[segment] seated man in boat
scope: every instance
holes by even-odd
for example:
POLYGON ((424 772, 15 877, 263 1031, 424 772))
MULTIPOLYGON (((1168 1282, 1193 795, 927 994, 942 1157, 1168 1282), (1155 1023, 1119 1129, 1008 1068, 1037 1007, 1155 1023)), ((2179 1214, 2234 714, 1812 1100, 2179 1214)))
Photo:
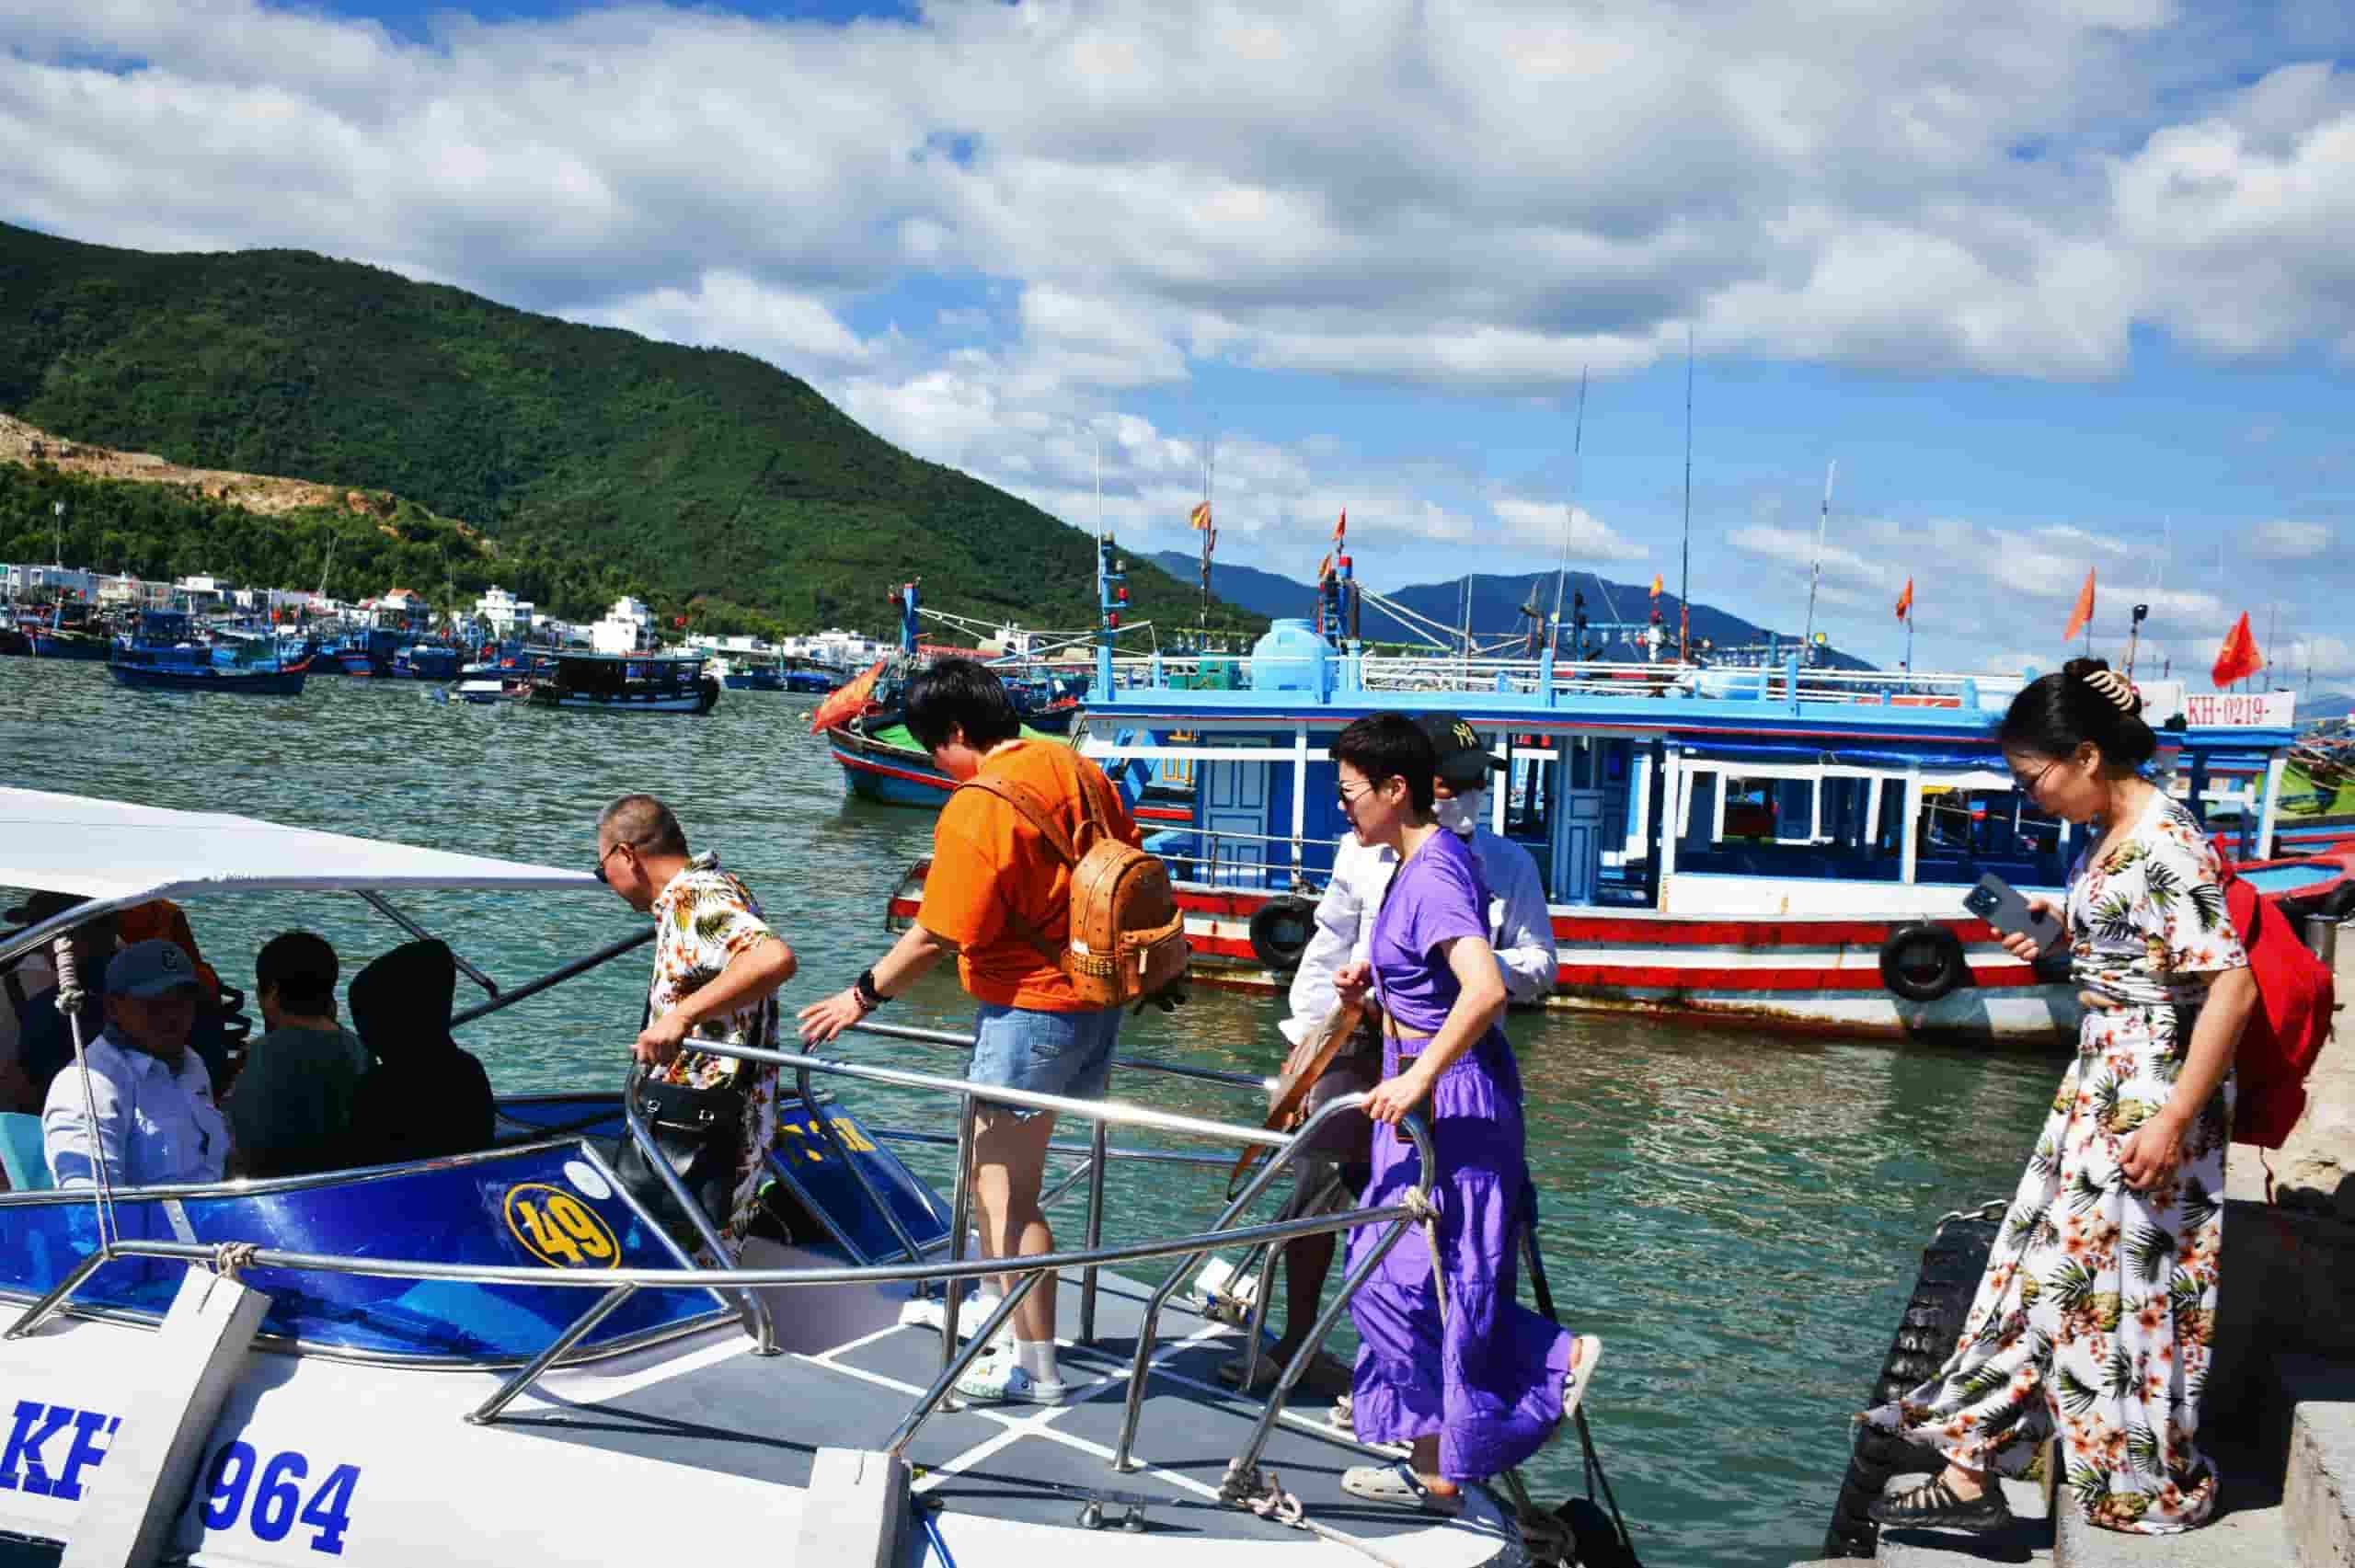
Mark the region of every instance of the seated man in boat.
POLYGON ((263 1177, 301 1174, 350 1165, 353 1111, 358 1087, 372 1060, 362 1040, 338 1024, 335 992, 339 967, 331 944, 313 933, 292 930, 265 944, 256 958, 256 996, 267 1033, 248 1048, 246 1065, 223 1102, 235 1140, 234 1171, 242 1175, 263 1177))
MULTIPOLYGON (((963 987, 978 1004, 971 1081, 1069 1097, 1096 1098, 1105 1094, 1122 1010, 1085 1003, 1057 958, 1070 933, 1071 869, 1038 826, 986 787, 955 791, 936 822, 933 860, 915 921, 894 947, 849 988, 800 1012, 804 1040, 830 1041, 954 950, 963 987)), ((997 674, 972 660, 947 658, 909 681, 904 701, 906 725, 937 767, 959 783, 988 779, 1024 794, 1083 854, 1098 830, 1133 847, 1141 841, 1134 823, 1102 769, 1064 744, 1028 738, 997 674)), ((1051 1253, 1054 1240, 1039 1201, 1054 1114, 981 1101, 975 1128, 973 1192, 984 1254, 993 1258, 1051 1253)), ((1065 1397, 1056 1358, 1055 1294, 1051 1280, 1025 1298, 1014 1315, 1012 1342, 974 1363, 956 1387, 969 1401, 1052 1403, 1065 1397)))
POLYGON ((43 1116, 44 1154, 60 1187, 96 1185, 96 1161, 102 1156, 110 1185, 118 1187, 218 1182, 223 1176, 231 1139, 202 1061, 188 1047, 201 996, 193 962, 178 945, 158 939, 135 944, 114 955, 103 970, 104 1029, 86 1037, 87 1096, 82 1073, 70 1067, 58 1072, 49 1087, 43 1116))
MULTIPOLYGON (((1412 715, 1439 755, 1433 788, 1435 819, 1468 844, 1489 893, 1488 921, 1493 952, 1511 1003, 1534 1004, 1551 990, 1559 968, 1549 910, 1537 865, 1527 849, 1488 828, 1489 772, 1503 765, 1455 714, 1436 712, 1412 715)), ((1333 872, 1315 909, 1315 928, 1294 975, 1288 999, 1290 1016, 1277 1025, 1294 1047, 1286 1073, 1304 1068, 1316 1035, 1336 1003, 1336 975, 1367 956, 1371 931, 1398 857, 1388 847, 1366 846, 1350 832, 1337 846, 1333 872)), ((1304 1158, 1284 1219, 1350 1207, 1368 1180, 1366 1121, 1352 1114, 1321 1151, 1304 1158)), ((1298 1238, 1284 1246, 1284 1336, 1258 1364, 1254 1382, 1272 1381, 1313 1325, 1338 1244, 1330 1234, 1298 1238)), ((1357 1046, 1334 1060, 1310 1106, 1333 1093, 1371 1088, 1381 1077, 1379 1037, 1369 1025, 1357 1046)), ((1321 1355, 1310 1376, 1346 1385, 1348 1371, 1321 1355)), ((1246 1358, 1237 1355, 1220 1368, 1224 1381, 1240 1383, 1246 1358)))

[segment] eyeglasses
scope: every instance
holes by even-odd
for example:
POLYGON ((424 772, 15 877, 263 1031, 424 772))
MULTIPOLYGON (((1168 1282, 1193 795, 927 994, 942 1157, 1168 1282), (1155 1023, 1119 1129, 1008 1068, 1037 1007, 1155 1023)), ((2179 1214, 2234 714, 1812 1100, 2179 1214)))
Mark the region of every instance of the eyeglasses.
POLYGON ((605 863, 615 851, 627 849, 635 853, 635 847, 626 842, 617 841, 602 852, 592 873, 599 883, 610 885, 606 875, 605 863))
POLYGON ((1354 794, 1344 784, 1337 789, 1338 799, 1345 814, 1352 813, 1356 801, 1376 792, 1379 786, 1374 784, 1369 783, 1361 785, 1354 794))
POLYGON ((2041 768, 2031 777, 2023 780, 2015 773, 2015 788, 2023 795, 2032 796, 2047 775, 2061 764, 2057 760, 2041 768))

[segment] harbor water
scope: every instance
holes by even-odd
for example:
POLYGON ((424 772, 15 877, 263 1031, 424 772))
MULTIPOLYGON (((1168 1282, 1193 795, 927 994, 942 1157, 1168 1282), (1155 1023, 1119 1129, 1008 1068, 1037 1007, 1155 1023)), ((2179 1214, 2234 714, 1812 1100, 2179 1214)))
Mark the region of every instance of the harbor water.
MULTIPOLYGON (((1516 1013, 1508 1025, 1526 1081, 1530 1153, 1544 1201, 1543 1251, 1563 1315, 1608 1347, 1586 1409, 1646 1563, 1765 1567, 1815 1555, 1846 1457, 1849 1413, 1861 1406, 1937 1217, 2008 1193, 2061 1069, 2051 1058, 1814 1039, 1629 1016, 1516 1013)), ((649 789, 678 807, 696 850, 714 849, 752 886, 800 957, 788 1010, 845 984, 884 947, 882 900, 902 871, 929 852, 930 816, 847 800, 824 743, 805 731, 811 698, 731 692, 709 717, 614 715, 431 704, 419 684, 316 678, 294 699, 121 691, 101 666, 0 658, 0 782, 181 808, 224 811, 460 851, 590 869, 596 810, 618 792, 649 789)), ((644 999, 646 956, 637 953, 465 1032, 502 1092, 618 1086, 644 999)), ((504 985, 630 933, 638 918, 599 888, 580 896, 415 895, 400 905, 504 985)), ((229 983, 250 988, 252 952, 272 933, 301 925, 328 935, 352 971, 403 934, 351 896, 212 898, 190 908, 201 945, 229 983)), ((1281 1059, 1278 998, 1200 989, 1173 1015, 1153 1012, 1126 1024, 1124 1052, 1259 1074, 1281 1059)), ((1224 1185, 1215 1173, 1114 1165, 1107 1231, 1115 1240, 1200 1226, 1215 1214, 1224 1185)), ((1155 1075, 1117 1075, 1115 1094, 1233 1119, 1257 1120, 1251 1097, 1155 1075)), ((870 1121, 953 1133, 951 1103, 846 1085, 870 1121)), ((888 1021, 950 1028, 971 1023, 952 974, 942 971, 890 1007, 888 1021)), ((1574 1440, 1548 1450, 1531 1470, 1532 1491, 1550 1502, 1581 1489, 1574 1440)), ((954 1071, 955 1058, 849 1036, 851 1051, 896 1065, 954 1071)), ((910 1146, 909 1161, 947 1188, 940 1150, 910 1146)))

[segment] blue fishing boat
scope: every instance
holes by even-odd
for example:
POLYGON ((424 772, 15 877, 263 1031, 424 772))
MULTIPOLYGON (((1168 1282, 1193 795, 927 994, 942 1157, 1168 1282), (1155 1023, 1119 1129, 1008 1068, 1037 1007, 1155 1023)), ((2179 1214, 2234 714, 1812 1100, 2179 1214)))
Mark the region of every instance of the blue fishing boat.
MULTIPOLYGON (((2038 813, 2016 789, 1994 731, 2021 679, 1827 670, 1798 660, 1749 669, 1483 657, 1375 655, 1348 636, 1349 559, 1314 618, 1277 621, 1245 662, 1201 655, 1116 658, 1108 588, 1105 633, 1076 744, 1140 800, 1146 786, 1187 781, 1184 821, 1147 841, 1169 863, 1201 981, 1281 990, 1296 967, 1346 822, 1329 750, 1343 727, 1364 715, 1442 710, 1459 715, 1497 761, 1488 826, 1528 849, 1547 895, 1559 967, 1549 1006, 1720 1018, 1816 1035, 2042 1042, 2074 1036, 2076 990, 2011 956, 1961 898, 1988 872, 2024 890, 2058 894, 2084 832, 2038 813)), ((2142 686, 2172 788, 2198 812, 2242 810, 2251 825, 2240 868, 2284 912, 2343 912, 2355 898, 2355 853, 2275 860, 2278 784, 2293 735, 2287 692, 2278 702, 2216 704, 2167 681, 2142 686)), ((854 790, 874 777, 913 791, 909 768, 875 753, 879 737, 849 725, 830 734, 854 790)), ((890 898, 891 919, 913 918, 923 881, 913 872, 890 898)))
POLYGON ((60 600, 20 627, 26 634, 32 658, 92 661, 108 658, 111 640, 104 624, 97 618, 88 603, 76 600, 60 600))
POLYGON ((781 692, 787 689, 784 672, 775 660, 752 661, 737 657, 716 657, 712 661, 713 672, 728 691, 781 692))
POLYGON ((309 663, 270 636, 230 634, 218 645, 198 640, 186 612, 152 610, 142 612, 131 636, 117 644, 109 661, 109 672, 119 684, 135 690, 232 692, 252 695, 300 695, 309 663))
MULTIPOLYGON (((888 1065, 872 1047, 961 1052, 971 1042, 924 1030, 862 1024, 859 1058, 700 1046, 780 1069, 769 1185, 740 1259, 720 1242, 643 1117, 636 1071, 609 1092, 503 1095, 489 1145, 412 1162, 209 1184, 53 1190, 39 1142, 6 1141, 18 1181, 0 1200, 0 1376, 14 1402, 0 1531, 19 1548, 90 1550, 112 1520, 153 1521, 143 1561, 512 1568, 517 1560, 592 1566, 670 1561, 689 1519, 789 1568, 939 1560, 971 1568, 1027 1568, 1069 1557, 1086 1531, 1125 1525, 1128 1554, 1261 1568, 1371 1560, 1398 1568, 1502 1568, 1529 1562, 1507 1505, 1474 1488, 1461 1517, 1356 1505, 1339 1490, 1343 1469, 1387 1459, 1293 1397, 1312 1353, 1286 1362, 1266 1396, 1222 1389, 1218 1365, 1259 1333, 1186 1286, 1205 1253, 1354 1230, 1379 1258, 1427 1247, 1423 1188, 1390 1205, 1269 1224, 1250 1219, 1322 1127, 1265 1131, 1261 1080, 1120 1058, 1134 1101, 990 1091, 1097 1134, 1051 1152, 1076 1248, 1017 1262, 1012 1289, 969 1301, 969 1287, 1002 1265, 969 1255, 968 1193, 944 1199, 899 1159, 897 1147, 944 1139, 967 1163, 979 1090, 962 1078, 888 1065), (952 1408, 948 1392, 1038 1287, 1054 1291, 1071 1326, 1061 1407, 952 1408), (1123 1189, 1191 1174, 1218 1218, 1108 1246, 1093 1241, 1123 1189), (1138 1074, 1177 1073, 1235 1095, 1235 1121, 1163 1111, 1138 1074), (889 1129, 829 1089, 879 1088, 921 1110, 921 1126, 889 1129), (1234 1202, 1218 1198, 1237 1148, 1273 1153, 1234 1202), (1110 1133, 1149 1132, 1162 1147, 1127 1148, 1110 1133)), ((65 935, 74 924, 161 897, 197 906, 217 892, 358 895, 375 906, 424 888, 463 891, 470 922, 505 897, 519 932, 551 898, 615 901, 588 874, 282 827, 254 819, 5 788, 0 884, 79 894, 91 901, 0 941, 0 964, 65 935)), ((603 947, 455 1013, 454 1031, 633 951, 654 935, 643 922, 603 947)), ((1345 1277, 1309 1341, 1327 1333, 1370 1270, 1345 1277)), ((1401 1129, 1432 1169, 1427 1128, 1411 1116, 1401 1129)))

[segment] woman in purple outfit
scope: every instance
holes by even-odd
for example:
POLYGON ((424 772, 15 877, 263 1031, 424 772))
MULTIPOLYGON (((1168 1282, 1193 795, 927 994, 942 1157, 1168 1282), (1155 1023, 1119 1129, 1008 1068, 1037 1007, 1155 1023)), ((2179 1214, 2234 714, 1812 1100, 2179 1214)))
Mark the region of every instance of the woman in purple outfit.
MULTIPOLYGON (((1375 1123, 1394 1128, 1409 1111, 1425 1114, 1439 1170, 1425 1181, 1413 1145, 1377 1128, 1366 1207, 1386 1206, 1421 1181, 1436 1203, 1444 1310, 1427 1250, 1407 1241, 1394 1248, 1350 1303, 1361 1342, 1353 1373, 1352 1422, 1361 1441, 1410 1443, 1407 1463, 1351 1469, 1342 1483, 1354 1496, 1457 1513, 1465 1487, 1522 1463, 1544 1445, 1575 1407, 1601 1354, 1598 1338, 1572 1335, 1516 1302, 1518 1233, 1526 1185, 1521 1084, 1515 1058, 1499 1026, 1508 998, 1487 934, 1488 894, 1470 850, 1432 818, 1436 749, 1419 727, 1401 715, 1379 715, 1352 722, 1334 744, 1342 806, 1361 844, 1391 848, 1399 857, 1372 932, 1368 959, 1341 970, 1336 984, 1346 1000, 1372 994, 1385 1014, 1384 1077, 1364 1107, 1375 1123)), ((1371 1227, 1352 1235, 1351 1267, 1378 1239, 1371 1227)))

